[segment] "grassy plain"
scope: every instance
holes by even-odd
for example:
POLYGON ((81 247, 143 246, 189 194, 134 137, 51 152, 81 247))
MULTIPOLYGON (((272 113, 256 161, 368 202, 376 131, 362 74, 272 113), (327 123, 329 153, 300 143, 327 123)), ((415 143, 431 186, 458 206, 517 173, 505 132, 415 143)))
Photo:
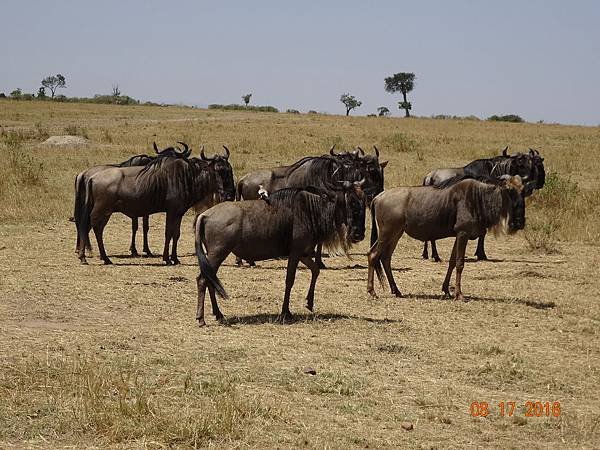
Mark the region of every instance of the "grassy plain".
MULTIPOLYGON (((201 447, 418 448, 511 447, 595 447, 600 441, 600 293, 598 243, 600 236, 600 128, 450 120, 378 118, 212 111, 173 107, 145 107, 0 101, 0 447, 112 447, 127 448, 201 447), (73 178, 77 172, 95 164, 120 161, 133 154, 150 152, 153 139, 162 147, 179 139, 213 153, 228 144, 237 178, 253 169, 291 162, 306 154, 322 154, 335 142, 339 149, 377 145, 390 162, 386 170, 386 186, 417 184, 431 168, 461 165, 474 158, 492 156, 509 144, 514 152, 535 146, 547 160, 548 185, 528 201, 527 230, 511 238, 487 239, 490 262, 467 261, 463 282, 468 304, 440 299, 440 288, 446 265, 420 260, 421 244, 405 237, 399 243, 392 265, 405 299, 397 300, 378 286, 379 300, 366 296, 366 241, 353 248, 353 260, 330 257, 317 285, 316 315, 302 308, 310 274, 301 269, 292 296, 292 310, 300 320, 286 327, 273 323, 281 305, 285 261, 261 262, 257 268, 236 268, 230 258, 219 272, 232 300, 220 302, 230 326, 209 322, 203 330, 194 325, 196 263, 192 253, 191 215, 184 221, 180 249, 183 265, 164 268, 159 258, 127 258, 129 222, 116 214, 108 225, 105 242, 115 265, 107 268, 91 257, 89 266, 80 266, 74 253, 75 232, 71 222, 73 178), (48 135, 79 134, 91 139, 88 147, 57 148, 40 145, 48 135), (561 417, 525 417, 525 401, 561 402, 561 417), (473 401, 490 403, 488 417, 470 417, 469 408, 473 401), (500 417, 498 402, 513 401, 518 405, 512 417, 500 417), (403 430, 401 422, 412 422, 414 430, 403 430), (314 376, 303 373, 306 366, 316 369, 314 376)), ((162 245, 164 219, 160 215, 151 219, 151 246, 157 254, 162 245)), ((446 261, 452 242, 441 241, 440 253, 446 261)))

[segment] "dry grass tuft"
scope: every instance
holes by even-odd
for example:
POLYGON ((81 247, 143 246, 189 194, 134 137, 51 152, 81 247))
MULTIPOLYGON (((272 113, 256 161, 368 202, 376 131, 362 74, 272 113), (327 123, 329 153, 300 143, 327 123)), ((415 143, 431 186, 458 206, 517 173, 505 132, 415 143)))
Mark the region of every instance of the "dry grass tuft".
POLYGON ((79 355, 52 357, 42 360, 33 357, 22 360, 3 361, 0 382, 0 439, 11 441, 22 441, 36 438, 51 439, 56 436, 85 437, 101 437, 105 445, 143 440, 159 440, 170 446, 179 445, 198 447, 217 442, 223 442, 239 437, 241 431, 255 420, 269 420, 276 413, 262 405, 257 398, 241 394, 233 379, 198 379, 188 373, 180 377, 159 378, 147 373, 133 360, 114 360, 109 363, 94 356, 79 355))

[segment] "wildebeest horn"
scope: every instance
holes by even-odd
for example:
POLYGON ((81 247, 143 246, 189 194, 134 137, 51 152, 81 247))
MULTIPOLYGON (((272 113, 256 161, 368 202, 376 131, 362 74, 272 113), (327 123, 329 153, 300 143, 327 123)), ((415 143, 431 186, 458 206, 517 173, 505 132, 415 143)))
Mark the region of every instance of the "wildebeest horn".
POLYGON ((361 156, 365 156, 365 153, 363 149, 359 146, 357 146, 358 151, 360 152, 361 156))
POLYGON ((506 146, 502 152, 502 156, 508 156, 508 150, 509 146, 506 146))
POLYGON ((156 153, 159 154, 160 154, 160 152, 157 146, 156 142, 153 142, 153 147, 156 153))
POLYGON ((374 144, 373 147, 375 151, 376 157, 379 158, 380 153, 378 149, 374 144))
POLYGON ((202 145, 201 148, 200 155, 202 160, 207 160, 209 159, 205 156, 204 151, 204 145, 202 145))
POLYGON ((184 151, 179 153, 181 154, 181 155, 187 158, 191 153, 191 150, 187 144, 183 142, 178 141, 178 143, 184 146, 184 151))
POLYGON ((224 145, 223 146, 224 150, 225 148, 225 159, 228 159, 230 155, 230 152, 228 148, 224 145))
POLYGON ((333 144, 330 149, 330 155, 335 156, 336 156, 336 152, 335 154, 334 149, 336 144, 333 144))
POLYGON ((360 187, 362 187, 364 184, 366 180, 363 176, 363 178, 361 180, 357 181, 354 182, 354 185, 360 187))
POLYGON ((351 152, 350 153, 354 156, 358 156, 359 152, 359 150, 357 149, 351 152))

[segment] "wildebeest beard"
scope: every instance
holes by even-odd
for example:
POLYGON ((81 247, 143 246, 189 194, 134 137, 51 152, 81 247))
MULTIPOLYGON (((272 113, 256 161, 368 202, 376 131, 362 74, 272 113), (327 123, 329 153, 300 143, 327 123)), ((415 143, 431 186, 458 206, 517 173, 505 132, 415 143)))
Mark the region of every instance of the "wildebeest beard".
POLYGON ((348 228, 345 223, 346 215, 345 201, 342 197, 318 188, 310 187, 305 189, 301 188, 285 188, 277 191, 269 196, 269 203, 283 214, 291 214, 294 224, 298 224, 310 231, 310 235, 332 253, 341 251, 347 255, 350 247, 347 231, 348 228))

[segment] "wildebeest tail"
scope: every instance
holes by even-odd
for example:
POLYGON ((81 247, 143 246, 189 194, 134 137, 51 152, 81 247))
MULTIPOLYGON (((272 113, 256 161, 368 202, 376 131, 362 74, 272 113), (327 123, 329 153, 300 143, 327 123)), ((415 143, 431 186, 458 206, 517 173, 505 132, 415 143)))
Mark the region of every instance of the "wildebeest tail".
POLYGON ((91 214, 94 204, 92 189, 93 182, 90 178, 86 184, 83 176, 79 191, 82 193, 79 195, 86 196, 80 207, 78 214, 75 215, 75 220, 79 234, 80 234, 83 243, 87 244, 89 241, 89 232, 91 228, 91 214))
MULTIPOLYGON (((378 232, 375 213, 375 206, 376 202, 374 200, 371 204, 371 242, 370 240, 371 250, 378 241, 378 232)), ((378 278, 381 285, 385 284, 383 276, 382 266, 379 256, 373 263, 378 278)))
POLYGON ((88 233, 81 235, 79 222, 86 199, 86 178, 82 173, 76 177, 75 182, 75 194, 74 205, 73 222, 75 222, 78 235, 79 239, 83 239, 83 243, 87 249, 91 250, 91 244, 88 233))
POLYGON ((204 237, 205 216, 201 215, 196 219, 196 229, 197 231, 195 239, 195 247, 201 274, 205 277, 207 281, 216 291, 220 296, 226 299, 229 298, 222 284, 218 278, 215 269, 210 265, 203 247, 204 237))

